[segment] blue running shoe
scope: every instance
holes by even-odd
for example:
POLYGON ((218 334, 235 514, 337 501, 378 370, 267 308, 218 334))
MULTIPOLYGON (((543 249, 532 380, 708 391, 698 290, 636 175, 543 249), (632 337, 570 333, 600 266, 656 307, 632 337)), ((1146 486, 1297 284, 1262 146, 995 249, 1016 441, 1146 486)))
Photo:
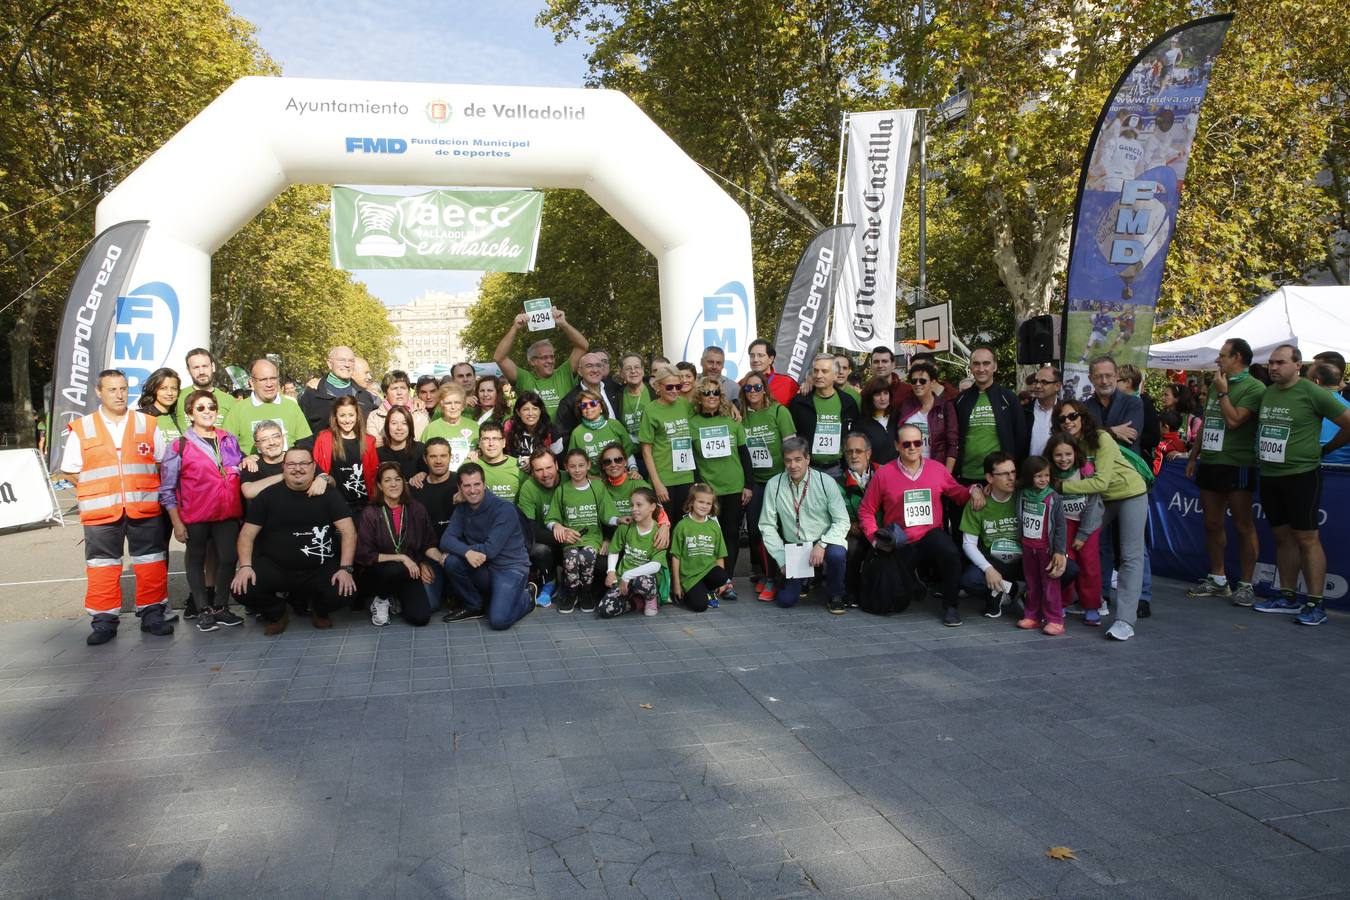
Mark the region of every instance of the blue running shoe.
POLYGON ((1309 626, 1317 626, 1325 624, 1328 620, 1328 616, 1323 607, 1319 605, 1306 604, 1298 614, 1293 621, 1298 624, 1309 626))
POLYGON ((719 608, 719 602, 717 597, 715 594, 709 593, 707 607, 710 609, 714 609, 719 608))
POLYGON ((1252 607, 1256 612, 1295 615, 1301 612, 1303 605, 1295 599, 1290 599, 1280 594, 1272 598, 1256 602, 1252 607))
POLYGON ((547 583, 540 590, 536 599, 536 606, 543 608, 550 607, 553 601, 554 587, 554 583, 547 583))
POLYGON ((1101 618, 1098 610, 1090 609, 1083 611, 1084 621, 1085 625, 1093 627, 1100 627, 1101 618))

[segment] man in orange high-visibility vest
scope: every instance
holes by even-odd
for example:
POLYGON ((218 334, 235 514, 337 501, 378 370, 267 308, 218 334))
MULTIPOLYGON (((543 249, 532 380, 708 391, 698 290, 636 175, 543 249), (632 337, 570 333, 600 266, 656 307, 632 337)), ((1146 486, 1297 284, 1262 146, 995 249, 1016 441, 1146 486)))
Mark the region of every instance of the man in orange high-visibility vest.
POLYGON ((168 537, 158 499, 159 477, 158 464, 165 456, 166 441, 154 418, 128 409, 128 380, 123 372, 111 368, 99 373, 96 391, 101 407, 73 423, 67 436, 61 469, 76 479, 78 505, 84 530, 87 581, 86 610, 92 617, 92 631, 86 642, 92 646, 106 643, 116 636, 121 608, 120 580, 124 542, 132 561, 135 578, 135 604, 142 631, 157 635, 171 635, 175 629, 166 615, 168 607, 167 562, 168 537))

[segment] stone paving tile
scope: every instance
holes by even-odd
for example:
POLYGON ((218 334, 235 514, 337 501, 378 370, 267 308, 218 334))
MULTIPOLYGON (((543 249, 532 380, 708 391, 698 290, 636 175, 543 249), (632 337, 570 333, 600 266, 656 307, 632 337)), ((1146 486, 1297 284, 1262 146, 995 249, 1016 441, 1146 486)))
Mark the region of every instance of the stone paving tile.
POLYGON ((1350 886, 1349 621, 1341 614, 1317 631, 1183 598, 1178 584, 1157 584, 1152 618, 1127 645, 1110 645, 1072 621, 1067 636, 1051 640, 972 616, 961 629, 943 629, 928 609, 885 620, 856 613, 831 618, 815 603, 790 611, 741 602, 699 616, 678 610, 606 622, 539 612, 504 634, 472 624, 374 630, 355 617, 319 633, 300 620, 278 639, 264 639, 257 627, 153 639, 128 628, 107 648, 84 647, 84 622, 13 623, 0 630, 0 897, 462 897, 466 898, 925 897, 1328 897, 1350 886), (1314 670, 1320 687, 1293 702, 1287 690, 1314 670), (1075 848, 1077 861, 1047 860, 1043 851, 1058 844, 1075 848))

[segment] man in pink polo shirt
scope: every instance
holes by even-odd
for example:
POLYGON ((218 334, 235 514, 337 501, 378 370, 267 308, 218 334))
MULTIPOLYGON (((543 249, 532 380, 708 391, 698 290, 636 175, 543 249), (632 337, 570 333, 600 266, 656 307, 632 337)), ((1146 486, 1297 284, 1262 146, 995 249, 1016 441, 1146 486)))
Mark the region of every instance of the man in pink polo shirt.
POLYGON ((944 495, 960 505, 970 502, 975 509, 983 508, 985 498, 980 486, 965 487, 959 484, 941 463, 922 458, 923 435, 915 425, 904 425, 899 430, 897 441, 898 458, 877 470, 861 503, 858 517, 867 541, 875 544, 878 511, 884 527, 898 533, 897 541, 912 545, 916 564, 931 563, 939 571, 944 608, 943 621, 948 628, 962 625, 957 598, 961 565, 961 553, 941 526, 943 518, 941 499, 944 495))

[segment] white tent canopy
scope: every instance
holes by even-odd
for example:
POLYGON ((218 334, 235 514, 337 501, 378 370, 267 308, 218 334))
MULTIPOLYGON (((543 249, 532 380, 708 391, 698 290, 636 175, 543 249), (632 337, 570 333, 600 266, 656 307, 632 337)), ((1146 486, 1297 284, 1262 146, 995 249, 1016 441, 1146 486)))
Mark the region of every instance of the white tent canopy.
POLYGON ((1287 343, 1296 343, 1306 361, 1319 352, 1334 350, 1350 356, 1350 286, 1287 286, 1276 290, 1247 311, 1226 322, 1194 335, 1149 347, 1148 368, 1195 369, 1214 368, 1217 354, 1225 341, 1231 338, 1243 338, 1252 346, 1255 362, 1265 363, 1274 347, 1287 343))

